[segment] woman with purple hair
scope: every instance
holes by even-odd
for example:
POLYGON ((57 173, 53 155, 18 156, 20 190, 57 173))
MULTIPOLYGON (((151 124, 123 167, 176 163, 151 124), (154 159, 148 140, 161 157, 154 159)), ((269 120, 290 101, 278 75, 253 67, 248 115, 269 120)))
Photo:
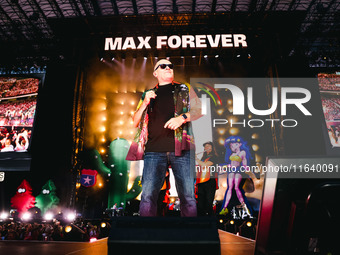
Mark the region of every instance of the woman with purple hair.
POLYGON ((224 145, 226 149, 225 160, 229 170, 227 179, 228 187, 226 191, 222 207, 220 214, 224 215, 228 213, 228 209, 227 208, 232 196, 234 189, 238 199, 240 203, 240 207, 242 208, 250 215, 249 209, 247 207, 245 200, 244 192, 240 184, 243 178, 249 178, 246 171, 249 171, 249 165, 252 158, 249 147, 246 142, 242 137, 236 136, 231 136, 225 140, 224 145))

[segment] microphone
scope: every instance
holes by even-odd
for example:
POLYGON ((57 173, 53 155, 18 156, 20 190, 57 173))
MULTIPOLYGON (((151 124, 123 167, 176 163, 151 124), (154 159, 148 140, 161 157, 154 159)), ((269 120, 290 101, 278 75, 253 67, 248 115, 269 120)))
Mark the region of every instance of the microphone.
POLYGON ((152 113, 153 109, 155 102, 155 98, 151 98, 150 101, 149 105, 150 109, 150 113, 151 111, 152 113))
POLYGON ((154 97, 153 99, 152 97, 150 100, 150 107, 149 105, 150 109, 151 113, 153 110, 154 105, 155 101, 154 97))

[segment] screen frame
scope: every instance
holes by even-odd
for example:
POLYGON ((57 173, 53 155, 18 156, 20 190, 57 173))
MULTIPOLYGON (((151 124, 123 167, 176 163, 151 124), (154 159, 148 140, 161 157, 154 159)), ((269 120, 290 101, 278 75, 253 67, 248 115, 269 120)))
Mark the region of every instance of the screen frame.
POLYGON ((31 139, 28 147, 26 152, 0 152, 0 171, 8 172, 17 171, 30 171, 31 165, 32 153, 31 148, 33 140, 36 121, 37 119, 37 110, 39 106, 39 101, 41 90, 44 86, 45 78, 46 73, 21 73, 23 74, 17 73, 19 74, 1 74, 0 77, 17 78, 34 78, 39 79, 39 82, 37 94, 36 108, 34 116, 33 123, 31 131, 31 139))
MULTIPOLYGON (((320 84, 318 80, 319 90, 319 93, 321 105, 322 117, 322 121, 321 126, 324 138, 324 143, 326 150, 326 154, 330 156, 336 156, 340 155, 340 147, 336 147, 332 146, 328 132, 328 130, 324 113, 322 105, 322 99, 321 95, 320 84)), ((321 71, 317 72, 316 77, 318 79, 318 74, 323 74, 321 73, 328 74, 335 74, 335 72, 328 72, 319 70, 321 71)))

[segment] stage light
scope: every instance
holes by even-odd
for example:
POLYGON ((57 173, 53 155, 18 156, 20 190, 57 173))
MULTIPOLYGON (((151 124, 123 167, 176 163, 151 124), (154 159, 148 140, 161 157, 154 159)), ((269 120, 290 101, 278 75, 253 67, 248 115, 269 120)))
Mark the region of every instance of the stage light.
POLYGON ((103 185, 101 182, 97 185, 100 187, 104 186, 103 185))
POLYGON ((89 241, 90 243, 98 241, 97 240, 97 238, 93 237, 89 239, 91 240, 89 241))
POLYGON ((222 223, 223 223, 223 219, 220 219, 219 222, 222 223))
POLYGON ((239 129, 235 128, 230 128, 229 133, 232 135, 237 135, 239 131, 239 129))
MULTIPOLYGON (((135 105, 135 102, 133 101, 132 100, 130 104, 133 106, 135 105)), ((136 93, 135 91, 134 93, 136 93)))
POLYGON ((113 61, 116 59, 113 57, 112 60, 113 61))
POLYGON ((76 214, 74 213, 68 213, 66 217, 67 220, 70 221, 74 221, 76 217, 76 214))
POLYGON ((122 111, 119 113, 122 115, 125 113, 122 111))
POLYGON ((103 62, 105 60, 102 58, 100 58, 100 61, 103 62))
POLYGON ((248 59, 252 58, 251 57, 250 53, 249 55, 248 53, 248 59))
POLYGON ((253 226, 251 225, 253 224, 249 221, 245 224, 249 227, 253 226))
POLYGON ((65 228, 65 232, 68 233, 72 231, 72 227, 69 225, 68 224, 65 228))
POLYGON ((48 221, 52 220, 54 215, 50 212, 48 212, 44 215, 44 219, 47 221, 48 221))
POLYGON ((8 215, 8 213, 4 212, 3 211, 0 215, 0 219, 4 220, 7 219, 8 215))
POLYGON ((261 162, 262 160, 261 156, 260 156, 257 154, 255 154, 255 161, 257 162, 261 162))
POLYGON ((232 104, 232 100, 230 98, 227 102, 228 104, 232 104))
POLYGON ((181 56, 182 60, 184 57, 185 56, 181 56))
POLYGON ((104 126, 100 128, 100 131, 105 132, 106 130, 106 128, 104 126))
POLYGON ((27 212, 25 212, 24 214, 23 212, 22 219, 23 220, 27 221, 27 220, 31 219, 31 213, 27 212))
POLYGON ((221 135, 224 135, 226 131, 227 130, 223 128, 219 128, 221 129, 218 129, 218 133, 221 135))
POLYGON ((230 220, 229 224, 230 223, 232 226, 235 222, 232 220, 230 220))
POLYGON ((124 101, 123 102, 122 100, 121 105, 124 105, 124 101))
POLYGON ((195 54, 194 56, 193 54, 192 58, 196 58, 195 54))
POLYGON ((208 55, 204 55, 204 58, 208 58, 208 55))
POLYGON ((100 149, 101 153, 105 153, 105 149, 101 149, 101 151, 100 149))
POLYGON ((101 223, 101 228, 104 228, 108 225, 104 222, 101 223))
POLYGON ((102 142, 106 142, 106 139, 104 138, 102 138, 102 142))
POLYGON ((230 124, 231 122, 234 123, 238 120, 236 117, 232 117, 228 120, 229 122, 230 124))
POLYGON ((102 121, 106 121, 108 119, 105 117, 106 116, 102 117, 102 121))
POLYGON ((253 150, 256 151, 259 149, 259 146, 255 144, 253 144, 252 147, 253 150))
POLYGON ((258 139, 259 135, 257 133, 253 133, 251 137, 253 139, 258 139))
POLYGON ((218 109, 220 110, 217 110, 218 115, 222 115, 224 111, 223 109, 218 109))
POLYGON ((119 124, 122 125, 123 125, 124 122, 123 121, 119 121, 119 124))
POLYGON ((147 60, 147 57, 144 57, 144 60, 147 60))
POLYGON ((215 55, 215 58, 218 58, 219 56, 220 55, 215 55))
POLYGON ((220 138, 219 140, 219 144, 222 145, 224 145, 225 139, 224 138, 220 138))
POLYGON ((237 59, 238 58, 242 55, 237 55, 237 59))

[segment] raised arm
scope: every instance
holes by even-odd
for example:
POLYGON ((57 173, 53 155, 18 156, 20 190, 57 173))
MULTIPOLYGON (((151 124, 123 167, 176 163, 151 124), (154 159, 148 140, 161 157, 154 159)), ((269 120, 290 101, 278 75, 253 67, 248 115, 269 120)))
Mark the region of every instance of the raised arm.
POLYGON ((141 120, 142 115, 144 111, 150 103, 151 98, 156 98, 156 96, 157 96, 153 90, 152 90, 145 92, 145 95, 143 101, 142 98, 138 106, 136 111, 132 117, 133 121, 133 126, 137 128, 141 120))

